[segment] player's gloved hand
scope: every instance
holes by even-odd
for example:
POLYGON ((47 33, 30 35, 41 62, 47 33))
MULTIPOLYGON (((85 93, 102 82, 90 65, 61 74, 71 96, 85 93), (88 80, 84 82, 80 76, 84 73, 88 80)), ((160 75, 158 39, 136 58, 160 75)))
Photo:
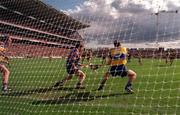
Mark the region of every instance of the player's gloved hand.
POLYGON ((126 55, 122 53, 120 56, 120 59, 125 59, 126 55))

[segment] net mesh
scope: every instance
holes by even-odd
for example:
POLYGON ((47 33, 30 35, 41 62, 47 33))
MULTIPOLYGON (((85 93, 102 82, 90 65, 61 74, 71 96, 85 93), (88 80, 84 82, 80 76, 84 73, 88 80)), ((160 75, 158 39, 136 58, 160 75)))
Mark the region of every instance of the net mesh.
MULTIPOLYGON (((0 50, 0 66, 2 82, 2 89, 0 96, 0 114, 4 115, 35 114, 47 114, 78 115, 103 115, 110 114, 115 115, 126 114, 180 114, 179 108, 180 104, 179 99, 180 95, 179 91, 180 83, 180 63, 179 59, 180 55, 180 41, 179 36, 180 30, 179 21, 179 10, 180 2, 177 0, 88 0, 84 1, 80 0, 75 1, 47 0, 42 1, 38 0, 0 0, 0 41, 1 45, 0 50), (126 58, 121 60, 127 60, 127 64, 123 62, 128 69, 123 72, 128 75, 112 76, 111 74, 106 82, 107 74, 112 66, 107 64, 109 60, 113 61, 114 58, 112 53, 113 43, 115 39, 121 42, 121 51, 125 46, 127 49, 127 54, 124 50, 119 53, 124 54, 126 58), (83 43, 84 49, 80 48, 83 43), (134 78, 133 82, 129 82, 134 78)), ((113 71, 116 73, 117 66, 113 71)), ((118 57, 119 61, 122 58, 118 57)))

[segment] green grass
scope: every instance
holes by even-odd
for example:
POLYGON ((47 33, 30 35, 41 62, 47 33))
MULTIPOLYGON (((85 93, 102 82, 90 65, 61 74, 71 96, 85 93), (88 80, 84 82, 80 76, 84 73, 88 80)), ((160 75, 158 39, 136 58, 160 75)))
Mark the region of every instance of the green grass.
MULTIPOLYGON (((141 66, 138 64, 136 59, 133 59, 131 63, 128 63, 128 68, 133 70, 137 72, 137 79, 134 83, 135 94, 126 94, 124 91, 124 86, 127 82, 127 78, 123 78, 118 77, 114 78, 110 78, 107 82, 105 89, 102 91, 96 91, 99 83, 104 73, 109 67, 102 67, 95 72, 94 72, 88 68, 83 68, 83 70, 87 76, 85 81, 86 89, 82 90, 73 89, 77 81, 77 77, 73 77, 73 79, 67 83, 63 89, 54 89, 48 88, 51 86, 58 80, 62 79, 66 74, 65 65, 65 61, 62 59, 54 59, 50 61, 47 59, 35 58, 37 59, 12 59, 11 64, 9 68, 11 72, 10 79, 10 86, 13 90, 9 94, 5 95, 1 94, 0 97, 0 115, 9 115, 13 114, 20 115, 54 115, 52 114, 61 115, 121 115, 129 115, 133 114, 137 115, 142 114, 169 114, 180 114, 180 71, 180 60, 175 60, 172 66, 165 65, 164 60, 147 59, 143 59, 143 65, 141 66)), ((91 63, 100 63, 100 59, 96 59, 91 63)))

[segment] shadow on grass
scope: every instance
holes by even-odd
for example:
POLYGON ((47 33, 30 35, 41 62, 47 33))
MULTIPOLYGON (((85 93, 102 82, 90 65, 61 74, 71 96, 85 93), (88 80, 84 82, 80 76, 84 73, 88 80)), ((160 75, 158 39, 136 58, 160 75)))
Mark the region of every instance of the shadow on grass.
POLYGON ((129 94, 127 93, 118 93, 106 95, 93 96, 95 95, 91 94, 95 92, 77 92, 75 93, 71 93, 61 97, 51 99, 47 100, 37 100, 32 102, 33 105, 46 104, 44 105, 53 104, 68 104, 72 103, 85 102, 94 100, 99 99, 110 97, 125 95, 129 94))
POLYGON ((56 91, 60 90, 65 91, 70 91, 69 94, 55 98, 53 96, 53 99, 49 99, 43 100, 44 99, 38 100, 36 100, 32 102, 33 105, 46 104, 66 104, 73 103, 84 102, 91 101, 97 99, 101 99, 109 97, 114 97, 115 95, 115 97, 123 95, 127 95, 129 93, 118 93, 102 95, 103 94, 95 95, 94 96, 96 90, 87 92, 87 91, 79 89, 75 89, 74 87, 67 87, 57 88, 55 89, 51 87, 46 87, 48 88, 43 88, 35 89, 20 91, 18 91, 10 92, 4 95, 9 96, 16 96, 16 97, 20 96, 24 96, 33 94, 42 93, 46 93, 50 91, 56 91))
POLYGON ((55 88, 57 89, 50 87, 48 87, 46 88, 33 89, 27 90, 17 91, 13 91, 6 94, 8 96, 22 96, 34 94, 39 93, 46 93, 50 91, 60 90, 67 91, 73 91, 74 88, 73 87, 69 87, 55 88))

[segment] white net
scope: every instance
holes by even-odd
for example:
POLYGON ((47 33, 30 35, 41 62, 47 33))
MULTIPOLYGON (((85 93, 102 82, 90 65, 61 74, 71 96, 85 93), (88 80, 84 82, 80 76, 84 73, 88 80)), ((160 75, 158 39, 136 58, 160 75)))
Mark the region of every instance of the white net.
POLYGON ((180 32, 179 19, 179 13, 180 1, 176 0, 65 0, 0 0, 0 68, 2 75, 2 89, 0 97, 0 114, 5 115, 38 114, 47 115, 45 114, 80 115, 105 115, 110 114, 114 115, 145 114, 179 114, 180 80, 179 76, 180 74, 180 41, 179 36, 180 32), (121 45, 119 47, 119 40, 121 45))

